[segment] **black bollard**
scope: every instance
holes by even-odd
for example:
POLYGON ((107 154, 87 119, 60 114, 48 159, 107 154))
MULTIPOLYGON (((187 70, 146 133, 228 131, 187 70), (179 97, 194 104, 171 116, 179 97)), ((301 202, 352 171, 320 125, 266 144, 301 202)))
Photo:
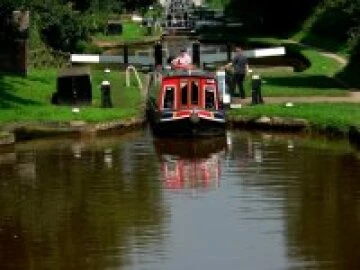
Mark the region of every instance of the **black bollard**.
POLYGON ((232 50, 231 52, 232 47, 230 43, 227 43, 227 62, 230 62, 232 59, 232 50))
POLYGON ((251 83, 252 87, 252 101, 251 103, 252 105, 261 104, 263 103, 263 100, 261 92, 261 79, 259 75, 254 75, 253 74, 251 83))
POLYGON ((163 64, 163 57, 162 46, 161 42, 157 42, 154 47, 154 53, 155 63, 155 67, 160 66, 164 65, 163 64))
POLYGON ((193 64, 199 67, 200 65, 200 42, 194 42, 192 45, 192 60, 193 64))
POLYGON ((123 60, 125 65, 127 66, 129 62, 128 61, 128 45, 124 45, 123 48, 123 60))
POLYGON ((111 86, 109 81, 104 80, 101 84, 101 107, 104 108, 111 108, 113 107, 111 99, 111 86))

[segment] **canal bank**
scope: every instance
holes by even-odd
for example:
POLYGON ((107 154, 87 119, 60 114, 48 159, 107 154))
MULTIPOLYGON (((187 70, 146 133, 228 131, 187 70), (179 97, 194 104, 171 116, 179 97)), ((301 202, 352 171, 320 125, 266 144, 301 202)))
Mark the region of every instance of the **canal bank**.
MULTIPOLYGON (((97 136, 111 132, 122 133, 138 129, 146 125, 146 119, 143 117, 135 117, 127 119, 94 123, 90 123, 83 121, 57 122, 27 123, 21 123, 11 124, 3 126, 0 132, 0 146, 9 145, 26 140, 62 136, 72 136, 76 137, 97 136)), ((321 126, 306 119, 293 117, 266 116, 266 114, 258 116, 242 115, 237 115, 233 113, 228 113, 228 129, 256 130, 263 131, 292 132, 302 133, 306 134, 323 135, 327 137, 338 138, 348 138, 351 143, 360 147, 360 126, 354 125, 350 125, 346 127, 335 126, 330 124, 321 126)))
POLYGON ((7 145, 26 140, 62 136, 75 136, 79 137, 84 136, 93 136, 98 135, 104 132, 109 132, 113 131, 122 132, 126 132, 140 127, 145 124, 145 119, 140 117, 135 117, 121 120, 93 123, 89 123, 84 121, 76 120, 68 122, 20 123, 5 125, 0 132, 0 145, 7 145))
POLYGON ((264 97, 264 104, 252 105, 250 97, 243 100, 236 100, 235 109, 231 109, 227 114, 229 127, 238 129, 276 131, 297 132, 310 134, 323 135, 329 137, 348 138, 350 142, 358 146, 360 145, 360 124, 358 118, 360 112, 358 109, 360 101, 360 92, 349 92, 348 96, 338 97, 322 97, 318 96, 308 97, 264 97))

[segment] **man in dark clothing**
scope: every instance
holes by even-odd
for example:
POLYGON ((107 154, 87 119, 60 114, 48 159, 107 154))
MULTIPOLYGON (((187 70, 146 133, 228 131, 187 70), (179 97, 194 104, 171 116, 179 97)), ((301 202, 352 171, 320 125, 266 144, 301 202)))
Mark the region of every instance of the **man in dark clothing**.
POLYGON ((225 65, 225 69, 231 67, 229 66, 233 66, 234 71, 233 76, 233 87, 231 87, 231 95, 233 96, 238 96, 236 95, 235 95, 236 85, 238 88, 241 99, 245 98, 245 93, 243 83, 246 75, 249 69, 248 65, 248 61, 247 57, 243 54, 241 47, 236 47, 236 54, 232 60, 229 64, 225 65))

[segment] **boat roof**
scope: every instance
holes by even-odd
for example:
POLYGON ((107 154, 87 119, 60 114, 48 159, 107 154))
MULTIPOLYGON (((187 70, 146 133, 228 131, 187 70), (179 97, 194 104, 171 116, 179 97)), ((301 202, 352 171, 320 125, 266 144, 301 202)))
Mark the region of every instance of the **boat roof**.
POLYGON ((216 77, 214 73, 212 72, 201 70, 165 70, 162 72, 163 78, 174 77, 202 77, 206 79, 215 79, 216 77))

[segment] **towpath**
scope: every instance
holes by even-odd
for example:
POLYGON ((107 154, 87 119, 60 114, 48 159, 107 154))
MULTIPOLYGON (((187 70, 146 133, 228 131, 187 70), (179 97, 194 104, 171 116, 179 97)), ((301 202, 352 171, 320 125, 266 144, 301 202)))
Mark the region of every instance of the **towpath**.
MULTIPOLYGON (((264 103, 267 104, 280 104, 289 102, 294 103, 360 103, 360 91, 349 91, 349 94, 346 96, 340 96, 332 97, 324 96, 290 97, 263 97, 264 103)), ((251 104, 251 98, 249 97, 245 99, 233 98, 233 103, 238 104, 247 105, 251 104)))

